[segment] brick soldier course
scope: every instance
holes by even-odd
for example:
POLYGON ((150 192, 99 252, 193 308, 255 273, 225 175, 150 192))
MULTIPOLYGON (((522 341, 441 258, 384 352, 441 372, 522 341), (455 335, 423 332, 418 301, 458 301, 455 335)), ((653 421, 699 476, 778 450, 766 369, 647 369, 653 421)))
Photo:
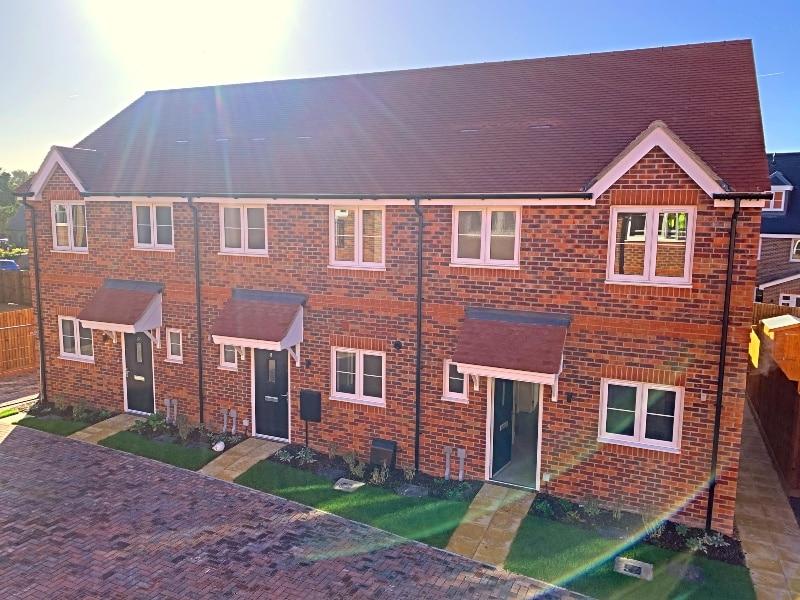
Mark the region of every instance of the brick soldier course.
MULTIPOLYGON (((479 563, 254 490, 109 449, 24 428, 0 425, 0 598, 262 598, 279 599, 396 598, 530 598, 548 587, 543 583, 486 567, 479 563)), ((556 589, 551 597, 580 598, 575 594, 556 589)))

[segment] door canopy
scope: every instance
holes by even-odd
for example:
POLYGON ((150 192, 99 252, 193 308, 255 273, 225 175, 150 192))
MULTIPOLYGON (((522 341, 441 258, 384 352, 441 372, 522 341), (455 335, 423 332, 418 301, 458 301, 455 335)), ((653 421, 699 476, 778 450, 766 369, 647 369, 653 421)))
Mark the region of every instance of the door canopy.
POLYGON ((85 328, 125 333, 149 332, 162 326, 162 294, 164 285, 160 283, 110 279, 106 279, 103 285, 87 303, 77 318, 85 328))

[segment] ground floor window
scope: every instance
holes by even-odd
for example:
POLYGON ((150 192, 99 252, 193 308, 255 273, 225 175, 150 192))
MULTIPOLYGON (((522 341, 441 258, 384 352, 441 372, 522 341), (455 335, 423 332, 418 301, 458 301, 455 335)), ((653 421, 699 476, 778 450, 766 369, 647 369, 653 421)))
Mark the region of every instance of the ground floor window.
POLYGON ((167 360, 171 362, 177 362, 179 363, 183 362, 182 343, 182 334, 180 330, 176 329, 167 329, 167 360))
POLYGON ((800 307, 800 294, 781 294, 779 304, 783 306, 800 307))
POLYGON ((61 317, 60 315, 59 320, 60 344, 60 356, 63 358, 88 362, 93 362, 93 348, 92 331, 82 326, 79 320, 73 317, 61 317))
POLYGON ((233 345, 222 345, 220 348, 220 369, 237 370, 238 366, 237 360, 238 360, 236 347, 233 345))
POLYGON ((385 405, 385 354, 380 352, 343 348, 332 348, 332 385, 331 398, 339 400, 352 401, 370 404, 385 405))
POLYGON ((607 379, 602 381, 599 441, 665 449, 679 449, 683 399, 683 388, 671 386, 607 379))
POLYGON ((443 400, 464 403, 468 402, 467 395, 467 381, 465 375, 458 371, 457 364, 449 360, 444 360, 443 400))

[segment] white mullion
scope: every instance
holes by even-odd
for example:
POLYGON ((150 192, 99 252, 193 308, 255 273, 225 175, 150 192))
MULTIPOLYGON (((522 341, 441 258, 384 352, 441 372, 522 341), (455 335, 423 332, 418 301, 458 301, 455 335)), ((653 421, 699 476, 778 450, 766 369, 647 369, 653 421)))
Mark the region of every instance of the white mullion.
POLYGON ((356 265, 363 266, 363 245, 364 241, 363 228, 363 214, 361 208, 355 208, 355 232, 354 230, 356 248, 355 255, 356 265))
POLYGON ((645 432, 647 417, 647 396, 644 384, 637 384, 637 414, 638 418, 635 424, 635 438, 637 442, 643 442, 645 439, 645 432))
POLYGON ((481 236, 482 241, 481 244, 481 263, 487 264, 490 256, 489 250, 491 239, 491 210, 484 208, 481 211, 482 215, 481 230, 482 235, 481 236))
POLYGON ((362 351, 358 350, 355 350, 356 354, 356 385, 355 394, 358 399, 363 399, 363 380, 364 374, 363 359, 364 355, 362 351))
POLYGON ((645 253, 644 257, 645 267, 644 271, 647 275, 647 281, 652 281, 655 276, 655 270, 657 262, 656 258, 658 238, 658 211, 651 208, 645 210, 646 217, 645 236, 645 253))
POLYGON ((240 220, 241 234, 242 246, 241 250, 244 254, 250 252, 248 239, 249 237, 249 233, 248 231, 249 227, 247 219, 248 215, 248 206, 244 205, 239 207, 240 213, 240 220))
POLYGON ((156 214, 155 205, 149 204, 148 206, 150 218, 151 240, 151 245, 154 249, 157 245, 157 229, 156 214))
POLYGON ((73 227, 72 208, 72 203, 64 203, 65 208, 67 215, 68 240, 69 248, 74 250, 75 246, 73 227))

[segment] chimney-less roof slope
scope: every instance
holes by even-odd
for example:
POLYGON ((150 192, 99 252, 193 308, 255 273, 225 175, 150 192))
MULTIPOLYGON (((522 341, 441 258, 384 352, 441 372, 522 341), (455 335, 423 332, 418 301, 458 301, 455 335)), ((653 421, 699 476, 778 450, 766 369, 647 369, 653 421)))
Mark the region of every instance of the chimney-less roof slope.
POLYGON ((759 103, 751 42, 739 41, 391 72, 148 92, 77 145, 106 155, 90 187, 93 193, 260 194, 412 194, 555 192, 579 191, 652 122, 660 119, 736 191, 761 191, 769 188, 759 103))

